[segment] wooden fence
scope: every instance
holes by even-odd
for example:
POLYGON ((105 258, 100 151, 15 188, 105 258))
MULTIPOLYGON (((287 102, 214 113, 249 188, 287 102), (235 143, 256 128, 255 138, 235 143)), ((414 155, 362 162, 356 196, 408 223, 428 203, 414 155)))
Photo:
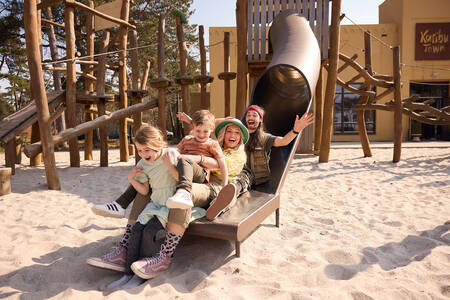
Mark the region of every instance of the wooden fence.
POLYGON ((328 33, 330 0, 248 0, 248 61, 266 60, 268 52, 268 32, 267 28, 273 20, 281 11, 289 9, 294 10, 305 17, 309 22, 312 29, 318 41, 321 50, 322 58, 328 58, 328 33))

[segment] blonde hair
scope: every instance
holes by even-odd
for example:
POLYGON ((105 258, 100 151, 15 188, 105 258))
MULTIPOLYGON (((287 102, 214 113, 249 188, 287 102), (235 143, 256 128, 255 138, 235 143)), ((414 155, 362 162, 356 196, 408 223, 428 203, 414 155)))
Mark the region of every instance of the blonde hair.
POLYGON ((164 138, 163 134, 162 134, 161 130, 153 126, 145 125, 140 127, 135 136, 135 142, 139 144, 147 147, 153 150, 158 151, 168 146, 168 144, 164 138))
POLYGON ((200 110, 195 112, 192 116, 192 125, 195 126, 202 125, 206 125, 210 127, 212 129, 214 129, 215 125, 215 118, 213 114, 208 110, 200 110))
POLYGON ((221 128, 218 134, 217 139, 222 149, 223 149, 224 145, 224 138, 226 130, 228 127, 233 125, 237 127, 239 130, 240 139, 238 145, 232 149, 238 149, 243 143, 244 138, 243 134, 241 130, 236 124, 230 123, 221 128))

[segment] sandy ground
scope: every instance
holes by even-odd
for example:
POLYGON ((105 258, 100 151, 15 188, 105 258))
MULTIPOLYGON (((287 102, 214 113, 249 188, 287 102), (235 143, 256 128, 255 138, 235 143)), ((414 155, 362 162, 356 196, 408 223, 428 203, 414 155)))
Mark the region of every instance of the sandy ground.
MULTIPOLYGON (((94 161, 82 161, 80 168, 68 168, 68 152, 57 152, 56 157, 62 187, 61 191, 47 191, 44 168, 28 168, 28 160, 24 159, 12 179, 12 194, 0 197, 0 298, 17 299, 139 299, 143 298, 160 299, 450 299, 450 225, 443 225, 450 217, 450 142, 439 143, 409 143, 402 149, 402 161, 396 164, 392 163, 392 144, 374 145, 372 158, 363 158, 361 147, 354 144, 337 144, 331 151, 329 163, 318 164, 318 157, 310 155, 296 155, 281 194, 281 228, 274 227, 274 216, 269 217, 241 246, 241 258, 235 258, 233 242, 189 236, 184 238, 168 271, 159 277, 131 290, 106 291, 106 284, 121 277, 119 273, 91 267, 85 264, 86 258, 106 253, 121 236, 126 220, 105 218, 94 215, 89 208, 94 204, 110 202, 127 187, 126 175, 135 158, 126 163, 120 162, 118 149, 110 151, 110 168, 99 168, 99 152, 94 152, 94 161)), ((4 155, 0 154, 0 161, 4 162, 4 155)))

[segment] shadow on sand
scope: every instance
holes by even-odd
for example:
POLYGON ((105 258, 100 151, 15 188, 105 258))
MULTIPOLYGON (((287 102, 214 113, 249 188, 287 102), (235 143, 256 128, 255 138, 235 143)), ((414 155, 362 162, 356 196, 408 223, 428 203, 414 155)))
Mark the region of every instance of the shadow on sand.
POLYGON ((390 271, 399 267, 405 266, 414 261, 420 261, 430 254, 432 249, 441 246, 450 246, 450 224, 438 226, 431 230, 423 231, 419 236, 409 235, 400 242, 391 242, 376 248, 370 247, 363 248, 363 257, 360 263, 348 265, 342 264, 331 264, 326 267, 324 271, 328 278, 336 280, 348 280, 352 278, 359 272, 366 271, 371 265, 378 264, 384 271, 390 271))
MULTIPOLYGON (((102 240, 79 247, 62 247, 55 251, 46 254, 32 259, 35 264, 21 268, 0 276, 0 299, 11 297, 23 299, 47 299, 62 293, 68 293, 68 298, 71 293, 70 289, 81 291, 99 291, 102 295, 107 295, 115 291, 106 290, 106 285, 121 277, 122 273, 97 268, 89 266, 85 263, 87 258, 107 253, 118 237, 109 237, 102 240)), ((149 283, 153 288, 166 283, 172 284, 174 288, 180 292, 191 292, 211 273, 234 258, 233 252, 234 248, 232 243, 228 241, 212 239, 186 235, 183 239, 168 270, 160 276, 148 281, 140 286, 126 291, 132 294, 139 293, 149 283)))

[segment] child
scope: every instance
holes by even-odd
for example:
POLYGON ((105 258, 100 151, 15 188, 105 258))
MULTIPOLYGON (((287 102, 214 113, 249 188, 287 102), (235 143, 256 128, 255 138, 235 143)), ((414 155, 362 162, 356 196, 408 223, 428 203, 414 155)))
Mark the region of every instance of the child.
MULTIPOLYGON (((143 126, 137 131, 135 139, 135 144, 141 159, 135 167, 129 172, 128 177, 129 182, 138 193, 135 200, 145 205, 139 208, 138 215, 150 200, 153 206, 159 213, 167 215, 169 210, 165 207, 166 200, 173 195, 176 189, 176 181, 172 174, 162 159, 162 156, 167 153, 171 153, 174 159, 173 163, 177 163, 176 159, 179 155, 178 151, 167 147, 167 143, 164 139, 160 130, 152 126, 143 126), (147 195, 149 193, 150 186, 153 189, 149 200, 147 195)), ((121 242, 115 251, 98 258, 89 258, 86 262, 90 265, 124 272, 125 259, 127 254, 128 242, 133 224, 127 224, 126 232, 122 241, 126 237, 125 243, 121 242)))
MULTIPOLYGON (((210 135, 215 126, 215 119, 212 113, 207 110, 199 110, 193 114, 192 119, 193 128, 190 135, 183 138, 177 147, 181 154, 197 155, 215 158, 219 164, 220 172, 223 174, 221 183, 224 187, 228 182, 228 172, 221 147, 217 141, 210 138, 210 135)), ((207 177, 207 170, 202 165, 203 159, 198 163, 188 160, 183 159, 178 161, 177 169, 179 176, 176 193, 166 201, 166 206, 170 208, 177 208, 184 209, 193 207, 191 196, 191 192, 193 177, 197 183, 199 178, 203 178, 202 183, 207 177)))

